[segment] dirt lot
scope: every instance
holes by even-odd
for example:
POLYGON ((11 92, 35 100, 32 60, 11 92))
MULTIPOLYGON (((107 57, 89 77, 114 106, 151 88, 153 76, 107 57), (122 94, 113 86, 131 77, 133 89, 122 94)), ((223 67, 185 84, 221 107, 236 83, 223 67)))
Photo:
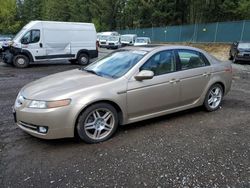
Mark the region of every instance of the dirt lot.
MULTIPOLYGON (((103 143, 92 145, 70 139, 64 139, 47 141, 35 138, 25 133, 14 125, 11 107, 20 88, 32 81, 50 74, 79 67, 68 63, 35 65, 22 70, 0 63, 0 183, 1 187, 134 187, 250 187, 250 69, 250 65, 234 65, 234 77, 231 91, 224 99, 221 110, 207 114, 202 108, 198 108, 150 120, 121 127, 112 139, 103 143)), ((208 45, 197 46, 210 51, 219 58, 228 59, 228 45, 222 45, 214 46, 208 45)))

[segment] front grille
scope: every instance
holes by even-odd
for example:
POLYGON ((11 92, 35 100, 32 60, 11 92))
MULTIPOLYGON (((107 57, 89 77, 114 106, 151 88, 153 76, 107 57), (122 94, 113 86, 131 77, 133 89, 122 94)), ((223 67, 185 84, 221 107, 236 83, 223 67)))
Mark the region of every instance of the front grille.
POLYGON ((109 43, 109 45, 114 45, 114 43, 109 43))
POLYGON ((30 129, 36 131, 38 130, 38 126, 31 124, 26 123, 21 121, 19 121, 19 124, 24 127, 28 129, 30 129))
POLYGON ((101 44, 106 44, 106 42, 101 42, 101 44))
POLYGON ((244 54, 245 57, 250 57, 250 54, 244 54))

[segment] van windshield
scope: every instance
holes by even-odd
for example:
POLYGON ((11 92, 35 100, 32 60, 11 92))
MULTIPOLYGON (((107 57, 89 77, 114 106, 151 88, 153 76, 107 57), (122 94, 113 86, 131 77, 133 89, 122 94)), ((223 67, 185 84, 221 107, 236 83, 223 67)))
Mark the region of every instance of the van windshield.
POLYGON ((142 38, 138 38, 137 40, 136 38, 136 43, 146 43, 147 41, 147 40, 142 38))
POLYGON ((119 36, 111 36, 110 38, 109 36, 109 41, 119 41, 119 36))
POLYGON ((107 35, 101 35, 100 38, 100 40, 108 40, 109 36, 107 35))
POLYGON ((82 70, 84 70, 88 72, 93 73, 99 76, 107 77, 112 78, 118 78, 124 75, 125 74, 135 65, 142 59, 147 52, 146 51, 126 50, 120 50, 122 51, 117 51, 108 55, 105 57, 91 64, 82 70))
POLYGON ((17 40, 17 38, 18 38, 27 30, 23 28, 23 29, 19 31, 13 39, 13 40, 17 40))

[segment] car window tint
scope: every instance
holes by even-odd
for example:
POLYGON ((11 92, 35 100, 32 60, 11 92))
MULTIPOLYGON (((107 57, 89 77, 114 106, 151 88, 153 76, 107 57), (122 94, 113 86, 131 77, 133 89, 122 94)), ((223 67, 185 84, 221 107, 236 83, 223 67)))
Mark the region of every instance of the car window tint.
POLYGON ((141 68, 140 70, 150 70, 154 72, 155 76, 164 74, 176 71, 175 58, 173 51, 162 51, 164 52, 160 52, 151 57, 141 68))
POLYGON ((180 50, 179 52, 178 50, 179 59, 180 57, 181 70, 185 70, 195 68, 202 67, 206 66, 206 62, 204 60, 201 56, 199 52, 184 50, 180 50))
POLYGON ((40 30, 32 30, 32 35, 30 43, 34 43, 39 42, 40 38, 40 30))

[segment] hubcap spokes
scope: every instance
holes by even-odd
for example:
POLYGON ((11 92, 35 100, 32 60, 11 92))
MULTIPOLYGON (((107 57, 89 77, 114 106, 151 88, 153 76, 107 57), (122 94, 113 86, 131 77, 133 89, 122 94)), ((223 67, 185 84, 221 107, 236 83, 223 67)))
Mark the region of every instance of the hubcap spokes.
POLYGON ((18 64, 19 64, 23 65, 25 62, 26 61, 22 58, 20 58, 17 60, 18 64))
POLYGON ((213 109, 218 107, 221 101, 222 97, 222 92, 220 88, 218 87, 216 87, 212 89, 209 94, 208 100, 208 104, 212 109, 213 107, 213 109))
POLYGON ((82 63, 87 63, 87 58, 86 57, 82 57, 81 60, 82 63))
POLYGON ((84 128, 88 136, 93 139, 98 140, 103 138, 110 134, 114 126, 115 121, 113 113, 107 109, 96 109, 89 114, 84 124, 84 128))

